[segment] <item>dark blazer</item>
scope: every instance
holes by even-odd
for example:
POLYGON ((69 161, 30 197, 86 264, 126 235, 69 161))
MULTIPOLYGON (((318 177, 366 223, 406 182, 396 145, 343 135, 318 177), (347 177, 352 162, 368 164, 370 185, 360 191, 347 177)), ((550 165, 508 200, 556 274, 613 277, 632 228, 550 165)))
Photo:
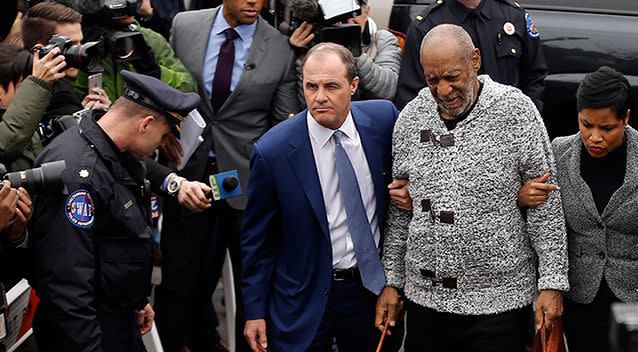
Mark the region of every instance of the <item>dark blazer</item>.
POLYGON ((629 126, 626 131, 627 145, 627 163, 624 184, 615 192, 601 215, 597 210, 591 191, 581 176, 580 167, 580 160, 582 144, 580 134, 556 138, 552 143, 558 174, 558 178, 568 233, 569 271, 570 291, 566 294, 573 301, 584 304, 592 302, 604 276, 615 295, 624 302, 638 302, 638 132, 629 126))
MULTIPOLYGON (((173 22, 170 42, 176 54, 197 80, 199 93, 202 98, 199 111, 209 124, 203 134, 204 139, 180 174, 191 180, 201 180, 205 170, 208 153, 213 144, 220 172, 237 169, 242 187, 247 185, 248 167, 253 143, 275 124, 288 118, 288 114, 295 114, 300 111, 294 67, 295 56, 290 47, 287 38, 260 17, 257 22, 257 28, 244 70, 235 89, 217 113, 213 110, 203 85, 202 73, 208 40, 213 23, 219 8, 183 12, 176 15, 173 22)), ((231 207, 241 210, 245 207, 246 196, 239 196, 227 200, 231 207)))
MULTIPOLYGON (((306 121, 307 115, 305 110, 293 118, 278 125, 265 134, 254 146, 251 162, 250 183, 248 187, 248 201, 244 217, 241 249, 243 269, 242 290, 245 306, 246 320, 266 319, 269 345, 273 351, 302 351, 308 347, 316 333, 326 306, 331 285, 332 251, 325 205, 315 163, 306 121)), ((385 211, 389 196, 386 190, 391 178, 391 144, 393 125, 399 113, 391 102, 378 100, 352 103, 351 110, 371 172, 377 202, 378 222, 382 234, 385 220, 385 211)))

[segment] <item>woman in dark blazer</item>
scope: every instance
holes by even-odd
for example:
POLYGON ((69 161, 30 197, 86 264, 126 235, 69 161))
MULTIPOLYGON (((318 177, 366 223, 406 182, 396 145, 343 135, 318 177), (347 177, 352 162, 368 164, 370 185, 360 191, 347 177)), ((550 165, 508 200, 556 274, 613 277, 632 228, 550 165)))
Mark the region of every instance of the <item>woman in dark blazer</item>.
MULTIPOLYGON (((561 195, 568 233, 569 269, 570 290, 565 294, 564 311, 564 325, 570 352, 603 352, 609 350, 609 328, 610 306, 612 302, 638 302, 638 132, 628 125, 630 101, 630 87, 626 78, 620 73, 608 67, 602 67, 584 78, 577 91, 577 102, 579 133, 571 136, 556 138, 552 143, 557 169, 557 180, 561 195)), ((520 191, 526 200, 523 204, 535 205, 543 202, 549 185, 538 187, 539 183, 533 183, 520 191)))

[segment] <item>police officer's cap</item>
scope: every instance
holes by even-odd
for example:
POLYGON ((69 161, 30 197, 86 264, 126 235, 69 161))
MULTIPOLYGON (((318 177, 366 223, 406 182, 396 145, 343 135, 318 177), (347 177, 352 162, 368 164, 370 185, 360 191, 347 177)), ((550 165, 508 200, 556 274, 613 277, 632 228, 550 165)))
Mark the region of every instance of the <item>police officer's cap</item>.
POLYGON ((121 73, 124 83, 123 96, 128 99, 138 104, 162 114, 166 117, 174 131, 179 134, 179 125, 186 117, 189 113, 199 105, 200 99, 198 93, 185 93, 173 88, 156 78, 149 76, 132 72, 123 69, 121 73))

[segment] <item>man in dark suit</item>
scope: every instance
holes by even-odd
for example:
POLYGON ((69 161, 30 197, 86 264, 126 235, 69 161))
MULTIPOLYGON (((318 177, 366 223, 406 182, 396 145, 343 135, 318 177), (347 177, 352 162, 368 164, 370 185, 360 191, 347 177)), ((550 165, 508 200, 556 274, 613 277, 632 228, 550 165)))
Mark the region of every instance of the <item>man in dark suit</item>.
MULTIPOLYGON (((224 0, 222 6, 212 9, 183 12, 175 16, 172 29, 171 43, 177 55, 196 78, 202 102, 198 108, 208 125, 202 135, 203 141, 180 173, 186 178, 208 182, 209 176, 218 172, 237 169, 243 191, 247 185, 249 160, 254 142, 273 125, 300 111, 294 72, 294 55, 285 37, 259 17, 263 2, 254 0, 224 0)), ((181 210, 173 201, 165 202, 162 238, 162 283, 157 292, 157 322, 165 351, 172 352, 186 346, 193 351, 212 351, 217 322, 210 298, 219 278, 226 248, 230 251, 235 281, 239 282, 240 267, 239 254, 239 233, 246 197, 240 196, 215 203, 212 208, 202 214, 195 214, 181 210)), ((238 352, 249 349, 241 333, 243 327, 241 298, 237 289, 238 352)))
MULTIPOLYGON (((340 352, 374 350, 381 335, 374 326, 374 306, 382 286, 386 281, 378 251, 382 238, 385 210, 389 197, 386 187, 391 181, 391 141, 393 126, 399 113, 392 103, 381 100, 351 103, 351 96, 356 92, 359 80, 351 53, 343 47, 333 43, 321 43, 308 52, 303 65, 303 84, 305 99, 309 109, 275 127, 264 135, 253 147, 248 198, 242 230, 241 250, 243 267, 242 286, 247 321, 244 333, 253 351, 330 351, 335 338, 340 352)), ((401 342, 401 333, 397 329, 386 343, 386 350, 397 350, 401 342)))

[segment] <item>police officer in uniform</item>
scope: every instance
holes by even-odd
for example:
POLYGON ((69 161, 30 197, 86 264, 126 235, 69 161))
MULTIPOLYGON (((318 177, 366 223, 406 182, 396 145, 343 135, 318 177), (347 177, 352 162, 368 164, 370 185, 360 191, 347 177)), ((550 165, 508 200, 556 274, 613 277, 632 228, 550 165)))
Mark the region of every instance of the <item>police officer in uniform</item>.
POLYGON ((517 2, 510 0, 437 0, 418 15, 408 29, 395 102, 401 110, 426 84, 419 54, 422 40, 428 31, 439 24, 447 23, 459 25, 469 33, 475 46, 480 50, 482 62, 479 74, 488 74, 494 81, 518 87, 521 91, 532 99, 541 112, 544 87, 544 80, 548 72, 542 52, 539 34, 531 17, 517 2))
MULTIPOLYGON (((36 165, 57 160, 66 160, 66 168, 62 176, 66 188, 64 194, 42 195, 37 198, 31 231, 33 236, 36 262, 33 284, 41 300, 36 312, 34 331, 41 351, 93 351, 116 352, 145 351, 141 335, 151 330, 154 314, 146 298, 150 295, 153 252, 151 235, 150 196, 153 188, 147 178, 147 163, 142 162, 172 133, 178 132, 180 122, 201 101, 197 93, 181 93, 153 77, 122 71, 125 86, 124 93, 108 112, 88 114, 74 127, 63 133, 47 147, 36 161, 36 165)), ((169 177, 168 193, 175 193, 181 180, 169 177)), ((156 189, 161 183, 160 172, 154 171, 156 189)), ((204 198, 205 187, 202 183, 197 195, 204 198)))

